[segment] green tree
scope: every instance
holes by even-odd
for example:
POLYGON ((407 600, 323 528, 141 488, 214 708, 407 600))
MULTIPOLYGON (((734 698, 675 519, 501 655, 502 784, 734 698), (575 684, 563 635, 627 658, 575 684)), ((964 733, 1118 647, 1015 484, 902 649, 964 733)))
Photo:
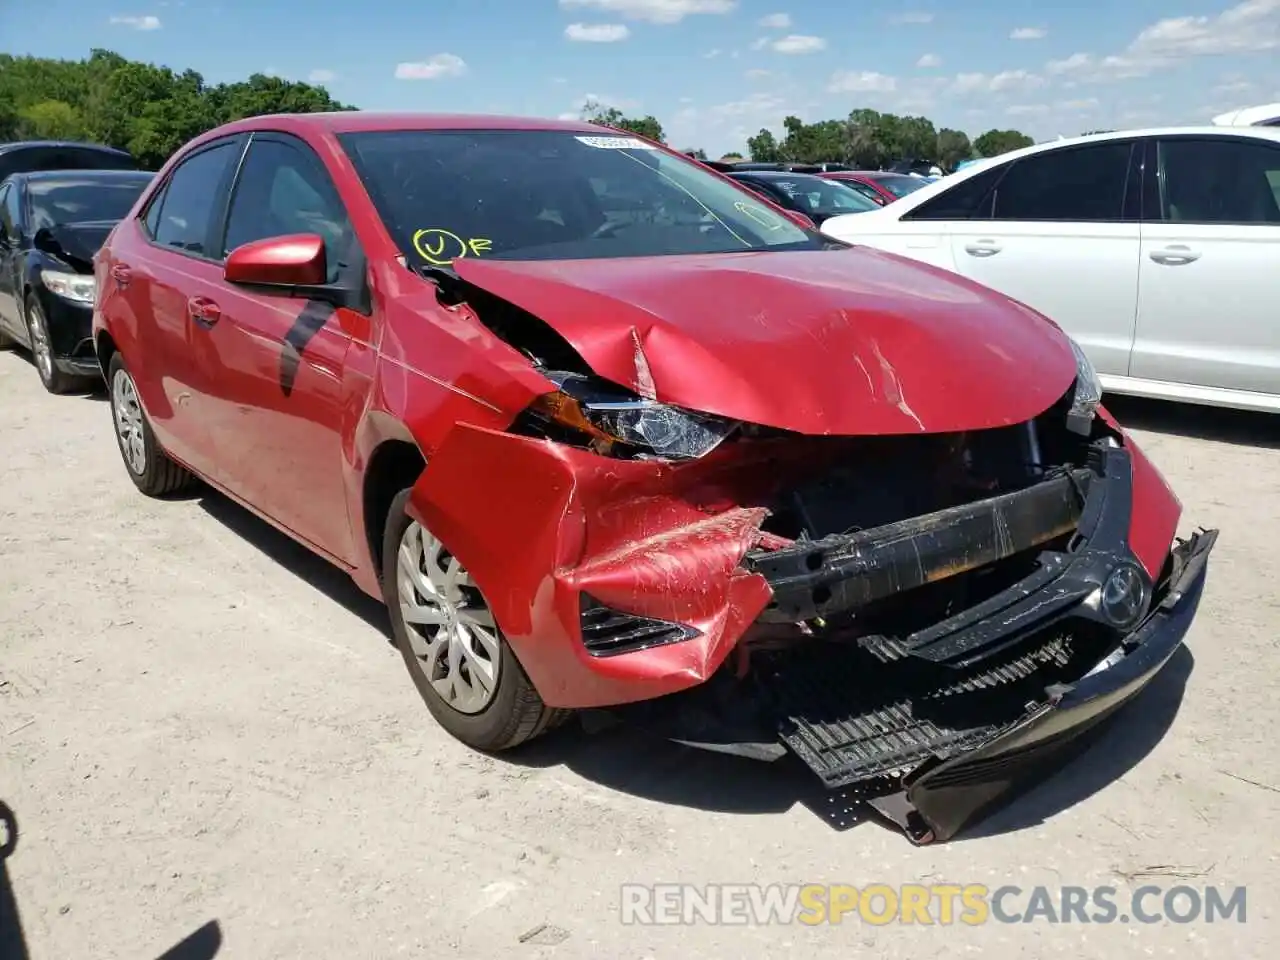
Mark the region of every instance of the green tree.
POLYGON ((720 157, 720 162, 740 162, 744 160, 743 154, 732 150, 731 152, 724 154, 720 157))
POLYGON ((640 118, 628 118, 616 107, 604 105, 596 101, 588 101, 582 111, 582 117, 589 122, 620 130, 624 130, 661 143, 665 143, 665 134, 659 121, 650 114, 640 118))
POLYGON ((21 109, 18 113, 19 125, 32 137, 38 139, 65 140, 74 140, 82 138, 85 134, 85 125, 83 119, 75 107, 61 100, 44 100, 21 109))
POLYGON ((1030 146, 1035 143, 1033 139, 1016 130, 1004 130, 992 129, 977 137, 973 143, 974 148, 980 157, 984 158, 997 156, 1008 152, 1030 146))
POLYGON ((775 163, 782 160, 782 151, 773 133, 767 129, 761 129, 757 135, 748 139, 747 144, 749 154, 752 162, 775 163))
POLYGON ((129 150, 144 166, 159 167, 174 150, 193 137, 229 120, 269 113, 352 109, 332 99, 324 88, 255 74, 242 82, 209 86, 195 70, 175 71, 167 67, 129 60, 108 50, 94 49, 85 60, 64 60, 0 54, 0 139, 47 137, 90 140, 129 150))
POLYGON ((972 158, 973 154, 973 147, 967 134, 961 131, 948 128, 944 128, 938 132, 936 147, 936 160, 944 170, 954 170, 959 163, 972 158))

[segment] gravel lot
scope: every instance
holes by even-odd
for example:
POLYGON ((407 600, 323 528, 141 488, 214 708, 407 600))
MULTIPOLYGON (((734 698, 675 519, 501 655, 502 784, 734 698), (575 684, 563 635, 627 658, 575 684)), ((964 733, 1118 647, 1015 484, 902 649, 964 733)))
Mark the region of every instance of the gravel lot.
POLYGON ((1079 957, 1259 957, 1274 954, 1280 825, 1280 698, 1276 693, 1280 563, 1280 427, 1264 418, 1149 404, 1115 405, 1184 499, 1184 522, 1223 528, 1198 622, 1185 649, 1095 749, 968 839, 921 850, 873 822, 834 830, 800 772, 684 750, 616 730, 588 736, 572 725, 511 760, 484 759, 453 742, 433 724, 386 638, 383 612, 334 571, 216 494, 160 504, 137 495, 119 462, 103 397, 48 397, 23 354, 0 354, 0 435, 5 453, 0 503, 0 796, 15 812, 21 839, 6 864, 33 958, 153 958, 211 920, 222 929, 222 957, 494 956, 576 958, 806 957, 1079 957), (1142 883, 1249 886, 1246 924, 873 926, 851 918, 840 926, 622 926, 618 913, 622 882, 963 883, 1139 887, 1142 883))

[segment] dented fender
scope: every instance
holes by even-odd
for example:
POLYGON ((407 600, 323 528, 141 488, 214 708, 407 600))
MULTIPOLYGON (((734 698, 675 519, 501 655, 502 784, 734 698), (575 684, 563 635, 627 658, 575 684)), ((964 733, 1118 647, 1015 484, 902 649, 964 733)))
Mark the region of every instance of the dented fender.
POLYGON ((745 553, 759 541, 764 508, 733 507, 716 513, 700 509, 680 496, 679 467, 652 461, 618 461, 546 441, 460 423, 445 437, 411 494, 408 512, 431 530, 464 565, 485 596, 515 655, 547 705, 558 707, 602 706, 651 698, 691 687, 709 679, 769 602, 772 592, 763 578, 742 568, 745 553), (582 592, 621 612, 681 623, 699 631, 689 640, 613 657, 591 657, 581 643, 580 606, 582 592))

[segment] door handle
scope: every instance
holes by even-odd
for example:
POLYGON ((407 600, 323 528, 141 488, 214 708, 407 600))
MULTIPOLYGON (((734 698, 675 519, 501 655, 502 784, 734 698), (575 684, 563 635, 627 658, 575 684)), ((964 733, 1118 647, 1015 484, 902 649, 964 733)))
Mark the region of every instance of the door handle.
POLYGON ((1151 251, 1149 255, 1151 260, 1161 265, 1185 265, 1198 260, 1201 256, 1200 252, 1192 250, 1188 245, 1174 244, 1162 249, 1151 251))
POLYGON ((1000 252, 1002 248, 1000 244, 993 240, 983 239, 965 244, 964 248, 966 252, 975 257, 987 257, 992 256, 1000 252))
POLYGON ((220 318, 220 310, 216 303, 205 297, 193 297, 188 300, 188 312, 191 319, 205 327, 212 327, 220 318))
POLYGON ((114 264, 110 270, 110 274, 118 286, 122 288, 127 286, 131 279, 132 274, 130 269, 126 266, 122 264, 114 264))

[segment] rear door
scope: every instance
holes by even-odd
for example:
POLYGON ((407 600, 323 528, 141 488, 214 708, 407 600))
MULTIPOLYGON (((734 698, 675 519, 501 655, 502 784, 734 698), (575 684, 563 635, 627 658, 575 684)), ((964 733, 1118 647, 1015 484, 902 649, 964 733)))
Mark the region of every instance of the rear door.
POLYGON ((223 273, 213 234, 220 225, 230 182, 244 145, 244 137, 230 137, 210 142, 182 159, 138 219, 118 228, 119 239, 111 244, 115 260, 103 264, 102 280, 115 302, 101 307, 137 326, 126 357, 159 440, 170 453, 205 476, 214 477, 216 458, 205 423, 209 399, 201 395, 200 350, 203 344, 192 306, 216 292, 223 273))
POLYGON ((1142 229, 1138 319, 1131 375, 1136 378, 1273 395, 1280 394, 1280 144, 1244 136, 1164 136, 1151 146, 1153 172, 1142 229))
POLYGON ((957 272, 1021 301, 1048 316, 1080 343, 1101 374, 1126 375, 1135 332, 1140 243, 1141 151, 1137 140, 1123 139, 1052 150, 1017 159, 1006 168, 983 203, 984 217, 951 224, 950 241, 957 272))
MULTIPOLYGON (((280 294, 251 290, 221 281, 209 287, 205 323, 194 326, 203 409, 218 457, 218 479, 227 489, 326 554, 348 564, 354 559, 341 452, 344 360, 353 340, 368 342, 370 318, 353 310, 280 294)), ((344 206, 321 160, 305 142, 285 134, 254 133, 233 188, 224 233, 217 248, 219 260, 243 244, 272 237, 309 232, 324 237, 331 282, 363 277, 364 260, 344 206)))

